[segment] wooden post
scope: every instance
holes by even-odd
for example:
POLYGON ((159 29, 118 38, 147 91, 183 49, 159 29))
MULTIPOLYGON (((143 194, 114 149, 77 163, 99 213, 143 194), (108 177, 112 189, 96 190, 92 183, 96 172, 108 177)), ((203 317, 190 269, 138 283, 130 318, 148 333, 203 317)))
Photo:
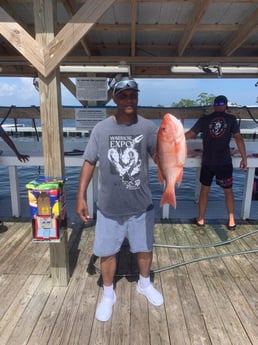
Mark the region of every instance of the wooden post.
MULTIPOLYGON (((39 75, 40 112, 41 116, 42 136, 45 176, 56 177, 60 177, 64 176, 63 134, 61 116, 61 98, 60 85, 59 70, 55 69, 51 74, 46 77, 39 75)), ((34 0, 34 8, 35 26, 36 40, 42 45, 42 49, 47 49, 47 45, 54 37, 54 18, 56 1, 52 0, 34 0)), ((69 281, 69 266, 68 249, 67 232, 65 228, 60 243, 50 243, 50 265, 53 284, 57 286, 67 286, 69 281)))

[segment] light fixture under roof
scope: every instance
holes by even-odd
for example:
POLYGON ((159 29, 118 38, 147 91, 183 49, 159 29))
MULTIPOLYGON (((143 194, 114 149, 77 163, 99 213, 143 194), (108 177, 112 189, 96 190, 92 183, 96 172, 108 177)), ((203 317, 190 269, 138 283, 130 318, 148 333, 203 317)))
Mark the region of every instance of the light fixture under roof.
POLYGON ((171 72, 174 73, 196 73, 200 74, 201 73, 206 73, 198 66, 172 66, 171 68, 171 72))
POLYGON ((123 73, 130 74, 130 66, 126 65, 112 65, 114 66, 108 65, 61 65, 60 68, 60 72, 73 73, 123 73))
POLYGON ((234 66, 231 66, 227 67, 221 67, 223 73, 242 74, 258 74, 258 67, 246 66, 238 66, 232 67, 234 66))
POLYGON ((218 74, 216 75, 221 76, 224 74, 258 74, 258 67, 252 66, 223 66, 215 65, 217 66, 211 65, 203 66, 197 65, 199 66, 172 66, 171 68, 171 72, 177 74, 218 74))

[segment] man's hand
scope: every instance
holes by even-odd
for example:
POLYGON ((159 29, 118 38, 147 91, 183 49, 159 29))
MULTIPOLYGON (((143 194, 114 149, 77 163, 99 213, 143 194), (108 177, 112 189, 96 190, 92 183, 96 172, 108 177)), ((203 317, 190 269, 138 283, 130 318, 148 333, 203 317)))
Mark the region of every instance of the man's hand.
POLYGON ((18 152, 17 156, 18 160, 22 162, 25 162, 29 160, 30 156, 29 155, 19 154, 18 152))
POLYGON ((88 221, 90 217, 89 215, 87 201, 86 203, 85 199, 77 199, 76 206, 76 213, 83 222, 87 222, 88 221))
POLYGON ((240 168, 244 170, 247 168, 247 159, 241 159, 240 164, 240 168))

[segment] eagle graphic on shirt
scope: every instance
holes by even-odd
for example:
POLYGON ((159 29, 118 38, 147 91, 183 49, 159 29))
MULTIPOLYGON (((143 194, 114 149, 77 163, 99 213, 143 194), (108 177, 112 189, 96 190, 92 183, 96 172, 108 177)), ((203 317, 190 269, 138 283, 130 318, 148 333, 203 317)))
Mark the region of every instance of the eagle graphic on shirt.
POLYGON ((111 164, 111 172, 117 174, 121 177, 121 180, 127 189, 138 189, 141 182, 139 178, 139 175, 142 163, 139 152, 140 152, 140 146, 143 139, 143 135, 133 136, 135 135, 111 135, 109 138, 109 142, 108 159, 111 164))

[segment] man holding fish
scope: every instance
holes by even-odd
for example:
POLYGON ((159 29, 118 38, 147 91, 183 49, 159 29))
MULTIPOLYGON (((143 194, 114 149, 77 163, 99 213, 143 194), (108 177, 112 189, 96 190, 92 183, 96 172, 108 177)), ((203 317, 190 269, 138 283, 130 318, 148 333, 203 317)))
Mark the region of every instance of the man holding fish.
POLYGON ((199 200, 199 216, 192 221, 198 226, 205 226, 205 213, 208 201, 208 196, 213 178, 215 177, 218 185, 223 188, 228 215, 228 221, 227 226, 228 230, 234 230, 236 226, 234 215, 234 198, 232 188, 233 180, 232 176, 233 172, 232 158, 230 152, 230 144, 231 136, 233 135, 239 151, 241 155, 240 168, 245 170, 247 166, 247 161, 245 145, 235 116, 225 112, 227 108, 227 98, 221 94, 214 99, 214 112, 206 116, 201 117, 190 130, 185 133, 186 139, 194 138, 198 133, 202 132, 203 148, 202 162, 200 176, 201 188, 199 200))
POLYGON ((137 254, 137 260, 139 271, 139 279, 136 288, 137 292, 145 296, 149 302, 156 306, 163 305, 163 297, 152 285, 150 279, 150 270, 152 262, 152 251, 153 247, 155 215, 151 192, 148 183, 148 164, 149 156, 154 158, 156 149, 157 135, 157 129, 153 122, 142 117, 137 114, 138 96, 139 89, 137 83, 132 79, 125 79, 114 84, 113 91, 113 99, 117 106, 117 110, 115 114, 98 123, 93 130, 83 156, 84 160, 81 172, 77 195, 76 212, 82 221, 86 223, 89 218, 88 206, 85 197, 87 189, 93 174, 96 163, 99 162, 99 183, 97 203, 97 216, 93 249, 94 254, 100 258, 100 264, 103 283, 103 295, 96 311, 97 320, 104 322, 110 319, 116 298, 113 283, 116 270, 116 255, 120 250, 123 241, 127 236, 131 252, 137 254))

